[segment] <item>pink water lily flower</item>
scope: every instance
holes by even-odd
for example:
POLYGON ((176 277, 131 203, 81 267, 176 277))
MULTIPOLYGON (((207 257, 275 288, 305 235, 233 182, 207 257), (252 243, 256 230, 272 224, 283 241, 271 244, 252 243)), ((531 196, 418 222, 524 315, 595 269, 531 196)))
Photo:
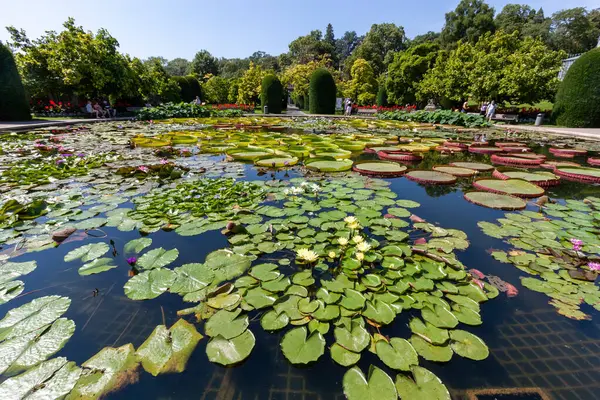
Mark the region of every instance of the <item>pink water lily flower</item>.
POLYGON ((577 251, 581 250, 584 243, 582 240, 572 238, 570 241, 573 245, 573 250, 577 251))
POLYGON ((590 262, 589 264, 588 262, 588 267, 593 271, 600 271, 600 263, 596 262, 590 262))
POLYGON ((161 165, 169 164, 169 161, 166 159, 161 159, 160 162, 161 165))
POLYGON ((149 172, 149 168, 145 166, 140 166, 136 169, 142 172, 147 173, 149 172))

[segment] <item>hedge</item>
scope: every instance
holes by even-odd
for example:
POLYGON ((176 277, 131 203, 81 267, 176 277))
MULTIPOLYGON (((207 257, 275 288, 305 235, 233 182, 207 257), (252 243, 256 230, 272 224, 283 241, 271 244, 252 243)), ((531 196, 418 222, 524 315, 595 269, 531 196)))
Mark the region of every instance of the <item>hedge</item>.
POLYGON ((553 115, 558 125, 569 127, 584 128, 600 128, 600 47, 586 53, 577 59, 569 69, 564 79, 559 88, 553 110, 553 115))
POLYGON ((174 76, 173 78, 177 83, 179 85, 180 89, 181 100, 185 102, 190 102, 194 100, 197 96, 201 98, 202 94, 201 86, 198 80, 194 76, 191 75, 187 76, 174 76))
POLYGON ((337 91, 335 82, 333 77, 329 71, 321 68, 314 71, 310 79, 309 96, 309 109, 311 114, 335 114, 336 96, 337 91))
POLYGON ((282 107, 283 87, 279 79, 275 75, 269 74, 264 77, 262 81, 261 88, 261 110, 267 105, 269 114, 281 114, 282 107))
POLYGON ((388 106, 388 100, 387 91, 384 85, 382 84, 381 83, 378 90, 376 102, 377 106, 381 107, 385 107, 388 106))
POLYGON ((31 114, 28 99, 14 60, 14 58, 10 50, 0 42, 0 120, 7 121, 23 121, 31 119, 31 114))

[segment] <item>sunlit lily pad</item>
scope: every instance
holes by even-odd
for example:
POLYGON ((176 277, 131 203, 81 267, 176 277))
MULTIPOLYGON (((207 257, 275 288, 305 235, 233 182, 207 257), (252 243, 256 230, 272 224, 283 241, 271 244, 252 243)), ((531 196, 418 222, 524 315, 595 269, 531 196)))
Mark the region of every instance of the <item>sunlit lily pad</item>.
POLYGON ((475 191, 471 192, 464 193, 464 198, 470 202, 482 206, 493 209, 510 210, 518 210, 523 209, 527 206, 525 201, 517 197, 505 194, 486 192, 480 192, 475 191))
POLYGON ((79 274, 83 276, 100 273, 117 267, 111 258, 105 258, 99 258, 92 261, 84 265, 78 270, 79 274))
POLYGON ((219 336, 212 338, 207 345, 206 351, 209 361, 217 363, 226 366, 237 364, 245 360, 251 353, 255 345, 255 337, 249 329, 240 335, 229 340, 219 336))
POLYGON ((376 343, 376 352, 381 361, 389 367, 397 370, 408 371, 412 365, 418 365, 418 357, 416 352, 412 346, 407 340, 400 338, 391 338, 389 342, 381 340, 376 343))
POLYGON ((451 343, 451 347, 454 352, 463 357, 475 360, 482 360, 488 357, 489 353, 488 347, 485 344, 480 338, 466 331, 460 330, 451 330, 450 333, 451 343))
POLYGON ((343 388, 344 394, 348 400, 397 400, 398 396, 394 383, 388 375, 380 369, 375 366, 371 366, 369 372, 368 379, 358 367, 353 367, 346 372, 343 378, 343 388))
POLYGON ((94 243, 79 247, 71 251, 64 256, 64 261, 68 262, 80 259, 84 262, 92 261, 102 256, 108 252, 110 248, 108 244, 104 243, 94 243))
POLYGON ((419 366, 413 366, 412 371, 413 379, 402 374, 397 375, 395 384, 399 395, 402 400, 452 400, 448 390, 438 377, 428 370, 419 366))
POLYGON ((180 252, 176 249, 166 250, 161 247, 151 250, 140 257, 136 265, 140 268, 148 270, 153 269, 160 268, 168 265, 174 261, 178 256, 180 252))
POLYGON ((318 360, 324 352, 325 346, 325 340, 320 332, 316 331, 309 335, 306 327, 298 327, 287 332, 282 339, 281 344, 281 348, 284 355, 292 364, 306 364, 318 360))

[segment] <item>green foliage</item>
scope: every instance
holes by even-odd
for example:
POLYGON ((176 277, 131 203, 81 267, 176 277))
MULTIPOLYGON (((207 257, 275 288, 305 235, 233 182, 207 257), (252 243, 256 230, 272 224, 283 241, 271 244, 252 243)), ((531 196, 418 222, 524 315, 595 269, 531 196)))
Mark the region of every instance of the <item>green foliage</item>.
POLYGON ((258 103, 261 89, 262 80, 265 74, 261 67, 250 61, 250 67, 244 74, 240 80, 239 85, 237 102, 240 104, 254 104, 258 103))
POLYGON ((31 115, 28 102, 24 88, 12 54, 9 49, 0 42, 0 120, 7 121, 25 121, 31 119, 31 115))
POLYGON ((394 57, 394 61, 389 65, 386 86, 388 92, 389 100, 395 104, 413 104, 417 102, 417 94, 419 85, 422 80, 424 75, 434 66, 439 49, 439 44, 430 42, 414 46, 405 51, 397 53, 394 57))
POLYGON ((219 76, 211 76, 206 82, 203 86, 204 90, 204 97, 206 102, 216 104, 224 104, 228 102, 228 98, 230 91, 229 81, 219 76))
POLYGON ((377 100, 376 102, 377 106, 382 107, 388 106, 388 96, 387 91, 385 85, 383 85, 383 84, 379 86, 379 89, 377 93, 377 100))
POLYGON ((194 58, 191 63, 191 72, 197 75, 200 79, 204 79, 205 76, 209 74, 216 75, 219 73, 217 59, 211 55, 211 53, 206 50, 201 50, 195 54, 194 58))
POLYGON ((201 87, 198 80, 193 76, 174 76, 172 79, 179 85, 180 91, 181 100, 185 102, 190 102, 194 100, 197 96, 201 96, 201 87))
MULTIPOLYGON (((300 101, 300 97, 308 97, 310 80, 314 71, 320 68, 328 68, 331 63, 329 58, 324 57, 315 61, 311 61, 305 64, 297 64, 285 69, 281 77, 282 84, 286 87, 290 85, 293 86, 293 95, 296 102, 300 101)), ((302 104, 304 104, 305 100, 302 100, 302 104)))
POLYGON ((576 54, 583 53, 596 47, 600 33, 600 19, 598 16, 598 10, 589 12, 583 7, 562 10, 552 15, 552 23, 551 28, 552 34, 550 39, 553 47, 558 50, 562 50, 570 54, 576 54))
POLYGON ((448 124, 469 127, 486 127, 490 125, 483 116, 467 114, 448 110, 444 110, 432 112, 422 110, 414 112, 410 112, 398 111, 379 113, 377 115, 379 119, 388 120, 392 120, 408 122, 417 122, 439 124, 448 124))
POLYGON ((385 23, 381 24, 373 24, 362 42, 356 49, 345 65, 348 70, 353 66, 355 60, 359 58, 363 58, 371 64, 375 73, 377 76, 383 73, 393 58, 393 54, 405 48, 406 37, 404 28, 391 23, 385 23))
POLYGON ((218 110, 211 107, 201 106, 183 102, 181 103, 165 103, 155 107, 149 108, 144 108, 138 111, 136 117, 139 120, 154 120, 174 118, 192 118, 215 117, 239 117, 243 115, 243 111, 239 110, 218 110))
POLYGON ((283 93, 283 88, 281 83, 279 79, 274 75, 266 75, 263 79, 261 87, 261 108, 268 106, 269 113, 277 114, 281 113, 283 93))
POLYGON ((378 86, 373 69, 369 63, 366 60, 359 58, 354 63, 351 70, 351 80, 348 84, 345 91, 345 96, 349 97, 355 101, 360 105, 372 105, 376 99, 378 86))
POLYGON ((518 31, 521 37, 531 37, 539 39, 548 44, 550 33, 550 26, 551 22, 550 18, 545 18, 543 9, 540 8, 537 12, 528 5, 514 4, 507 4, 496 17, 495 22, 497 30, 503 30, 507 33, 512 33, 518 31))
POLYGON ((332 75, 327 69, 317 69, 312 75, 310 81, 309 95, 310 101, 310 113, 317 114, 335 114, 336 92, 336 85, 332 75))
POLYGON ((583 55, 571 66, 559 88, 556 98, 553 114, 556 118, 557 124, 569 127, 573 127, 596 128, 600 127, 600 49, 595 49, 583 55))
POLYGON ((191 63, 187 60, 183 58, 175 58, 175 59, 168 61, 165 66, 165 69, 169 75, 174 76, 184 76, 188 75, 191 71, 191 63))
POLYGON ((461 40, 465 40, 474 44, 484 33, 495 31, 494 18, 494 9, 482 0, 461 0, 454 11, 445 14, 445 24, 440 37, 442 44, 447 47, 452 47, 461 40))
POLYGON ((322 39, 322 32, 319 30, 313 30, 308 35, 299 37, 289 44, 290 55, 296 63, 303 64, 320 59, 323 56, 327 54, 331 55, 335 51, 332 45, 322 39))

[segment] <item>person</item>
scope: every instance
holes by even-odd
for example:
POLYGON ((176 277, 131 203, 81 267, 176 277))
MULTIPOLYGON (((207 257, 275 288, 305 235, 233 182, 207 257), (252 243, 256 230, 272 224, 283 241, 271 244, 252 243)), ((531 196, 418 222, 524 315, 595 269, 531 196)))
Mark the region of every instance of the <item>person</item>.
POLYGON ((468 102, 469 101, 465 100, 462 106, 461 111, 463 113, 467 113, 468 111, 469 105, 468 107, 468 102))
MULTIPOLYGON (((86 112, 91 115, 95 114, 95 112, 92 106, 92 102, 88 100, 86 105, 85 108, 86 112)), ((97 113, 96 114, 97 116, 97 113)))
POLYGON ((346 112, 345 115, 350 116, 352 112, 352 102, 350 98, 349 97, 346 101, 346 109, 345 107, 346 112))
POLYGON ((202 103, 200 98, 198 97, 200 96, 195 96, 197 97, 193 100, 193 104, 197 105, 201 105, 202 103))
POLYGON ((110 117, 116 117, 116 109, 111 107, 109 102, 108 100, 104 100, 104 108, 109 118, 110 117))
POLYGON ((145 104, 145 107, 148 108, 152 108, 152 103, 151 105, 150 101, 147 100, 145 104))
POLYGON ((480 113, 482 116, 486 116, 486 112, 488 105, 488 103, 487 102, 483 102, 480 110, 480 113))
POLYGON ((490 123, 492 119, 495 115, 496 111, 496 105, 495 101, 491 101, 491 102, 488 107, 486 113, 486 117, 490 123))
POLYGON ((102 109, 102 107, 97 101, 92 108, 94 109, 96 114, 96 118, 100 118, 100 114, 102 117, 106 117, 106 111, 102 109))

